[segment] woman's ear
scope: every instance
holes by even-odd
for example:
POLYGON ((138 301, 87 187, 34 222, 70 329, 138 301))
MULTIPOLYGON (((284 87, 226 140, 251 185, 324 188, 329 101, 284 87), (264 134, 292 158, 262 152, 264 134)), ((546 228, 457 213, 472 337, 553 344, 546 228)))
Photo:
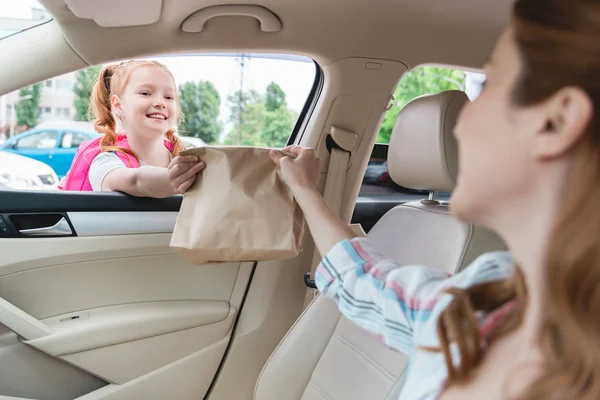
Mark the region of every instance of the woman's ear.
POLYGON ((593 104, 586 92, 579 88, 573 87, 567 87, 562 89, 540 105, 540 112, 544 113, 544 123, 536 135, 534 152, 537 159, 544 160, 558 158, 565 154, 576 145, 586 132, 593 115, 593 104))

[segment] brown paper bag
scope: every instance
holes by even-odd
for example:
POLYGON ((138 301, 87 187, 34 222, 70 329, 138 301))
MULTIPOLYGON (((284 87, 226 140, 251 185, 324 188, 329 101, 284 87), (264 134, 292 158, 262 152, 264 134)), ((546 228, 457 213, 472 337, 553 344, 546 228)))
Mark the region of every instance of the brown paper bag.
POLYGON ((268 155, 270 149, 251 147, 213 147, 209 146, 184 150, 181 155, 196 155, 207 164, 190 189, 185 193, 171 241, 170 246, 195 265, 209 262, 254 261, 265 261, 292 258, 301 250, 301 243, 304 230, 304 217, 289 188, 280 177, 275 165, 268 155))

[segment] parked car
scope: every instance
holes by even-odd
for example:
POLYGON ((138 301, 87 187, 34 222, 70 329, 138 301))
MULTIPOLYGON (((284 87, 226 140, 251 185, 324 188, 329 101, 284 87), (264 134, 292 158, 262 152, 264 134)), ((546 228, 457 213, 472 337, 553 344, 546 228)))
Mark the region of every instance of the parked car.
POLYGON ((373 184, 382 183, 383 176, 388 172, 387 160, 373 160, 373 159, 368 162, 368 165, 365 172, 364 179, 363 178, 364 183, 369 183, 373 184))
POLYGON ((181 136, 180 134, 180 138, 184 144, 186 148, 201 147, 206 146, 206 144, 203 140, 199 138, 186 136, 181 136))
POLYGON ((23 156, 4 151, 0 151, 0 187, 6 187, 14 189, 26 189, 49 190, 57 189, 58 177, 52 168, 48 165, 42 162, 23 156))
POLYGON ((50 166, 59 178, 63 177, 69 169, 78 146, 83 142, 98 136, 97 132, 69 129, 51 128, 38 128, 29 130, 8 139, 0 148, 2 150, 22 155, 42 162, 50 166))
POLYGON ((59 120, 44 120, 36 125, 33 129, 49 129, 70 130, 91 132, 95 131, 93 122, 87 121, 81 121, 59 120))
POLYGON ((427 195, 429 191, 406 188, 395 183, 390 176, 388 166, 388 160, 383 160, 373 159, 368 163, 362 183, 389 187, 396 192, 427 195))

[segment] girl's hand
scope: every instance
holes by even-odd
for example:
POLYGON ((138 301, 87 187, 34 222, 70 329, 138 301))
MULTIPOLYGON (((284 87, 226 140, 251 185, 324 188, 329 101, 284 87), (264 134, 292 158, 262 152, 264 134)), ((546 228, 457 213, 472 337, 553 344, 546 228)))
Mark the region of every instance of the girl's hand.
POLYGON ((172 160, 168 166, 168 172, 169 180, 176 194, 182 194, 190 188, 195 181, 197 174, 205 168, 205 163, 201 161, 195 156, 177 156, 172 160))
POLYGON ((299 146, 289 146, 281 150, 271 150, 270 157, 280 169, 282 178, 290 187, 294 191, 305 189, 315 189, 317 184, 321 164, 321 160, 317 157, 315 151, 310 148, 306 148, 299 146), (284 154, 288 152, 289 156, 284 154))

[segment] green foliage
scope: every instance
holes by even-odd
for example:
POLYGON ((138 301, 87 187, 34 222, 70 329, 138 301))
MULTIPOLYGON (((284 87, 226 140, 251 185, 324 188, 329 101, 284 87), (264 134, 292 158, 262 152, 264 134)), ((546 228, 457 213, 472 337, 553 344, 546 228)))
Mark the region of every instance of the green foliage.
POLYGON ((76 82, 73 89, 75 95, 74 106, 76 110, 75 119, 77 121, 89 121, 94 118, 93 114, 90 108, 90 102, 92 90, 94 85, 98 79, 98 76, 102 68, 102 65, 96 65, 78 71, 76 75, 76 82))
POLYGON ((279 85, 274 82, 271 82, 266 89, 266 94, 265 105, 267 111, 274 111, 286 105, 286 96, 284 92, 279 85))
POLYGON ((427 94, 433 94, 449 90, 465 90, 465 84, 466 76, 464 72, 450 69, 433 67, 418 67, 406 73, 402 78, 394 94, 395 99, 393 108, 387 112, 382 123, 377 139, 377 143, 389 143, 390 137, 395 123, 399 113, 406 104, 415 98, 427 94))
POLYGON ((202 139, 205 143, 210 144, 217 142, 222 129, 219 119, 220 107, 220 96, 216 88, 211 82, 205 81, 199 81, 198 83, 188 82, 179 86, 180 107, 184 117, 184 122, 181 131, 182 134, 202 139))
POLYGON ((19 90, 19 98, 28 97, 17 102, 15 106, 15 110, 17 119, 17 126, 25 126, 29 128, 35 127, 38 123, 39 117, 39 107, 42 87, 42 83, 37 83, 33 85, 19 90))
POLYGON ((237 92, 229 97, 228 101, 233 127, 225 139, 225 144, 235 145, 271 147, 281 147, 285 146, 297 119, 297 114, 287 107, 285 92, 273 81, 267 88, 264 97, 255 91, 237 92))
POLYGON ((289 137, 293 129, 298 117, 297 113, 285 107, 281 107, 273 111, 266 111, 263 130, 261 136, 261 141, 263 146, 274 147, 284 147, 287 143, 289 137))

